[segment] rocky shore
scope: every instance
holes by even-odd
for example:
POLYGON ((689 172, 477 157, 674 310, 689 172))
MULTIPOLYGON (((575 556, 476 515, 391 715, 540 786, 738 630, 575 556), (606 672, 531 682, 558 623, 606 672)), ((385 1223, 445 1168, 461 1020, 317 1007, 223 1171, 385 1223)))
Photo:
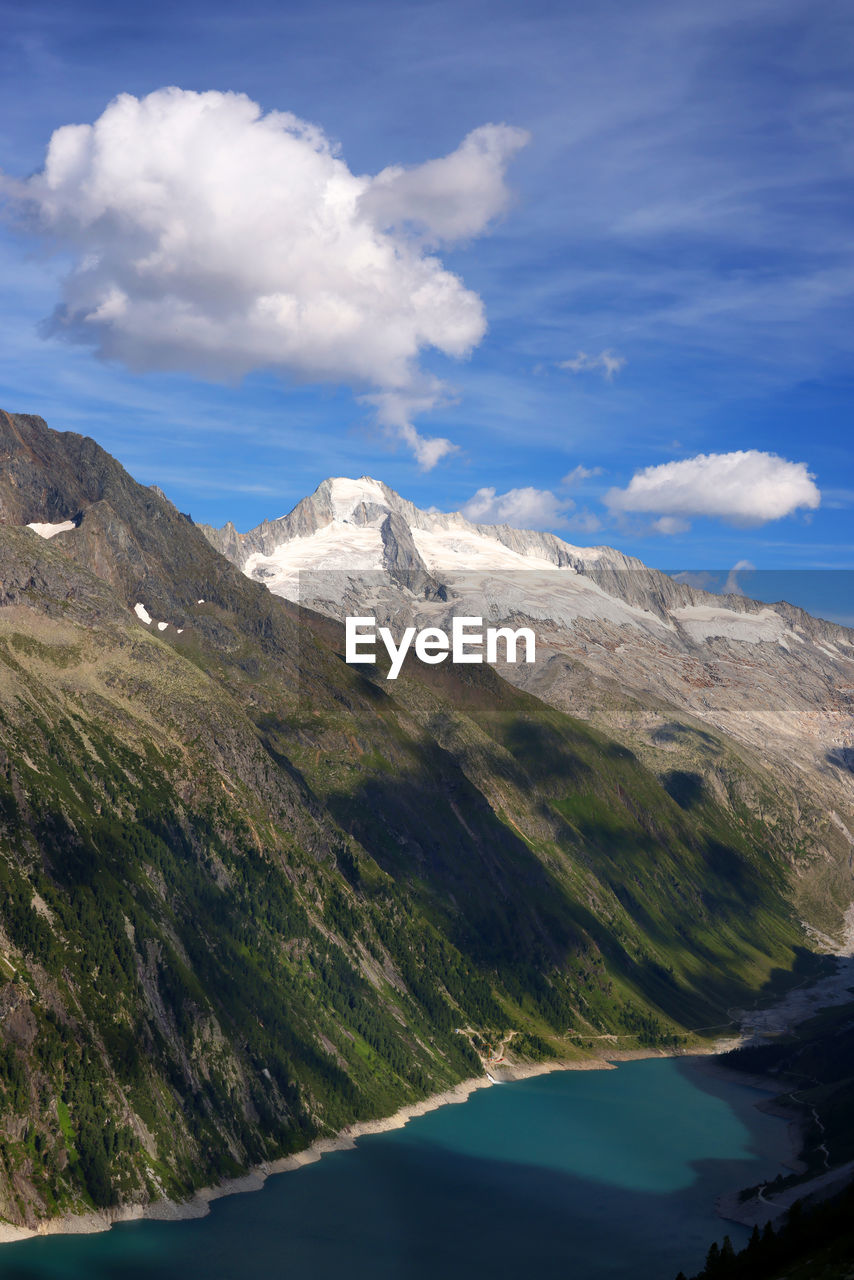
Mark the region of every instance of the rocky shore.
POLYGON ((706 1047, 700 1046, 676 1055, 662 1051, 638 1049, 609 1052, 607 1057, 591 1057, 535 1063, 490 1063, 487 1074, 462 1081, 448 1089, 401 1108, 389 1116, 354 1123, 333 1136, 318 1138, 305 1149, 276 1161, 260 1164, 240 1177, 200 1189, 184 1201, 163 1199, 146 1203, 125 1205, 84 1214, 63 1215, 46 1220, 33 1229, 0 1223, 0 1244, 20 1241, 38 1236, 61 1234, 86 1234, 104 1231, 119 1223, 142 1220, 175 1221, 204 1217, 210 1212, 210 1203, 222 1197, 261 1190, 269 1176, 295 1171, 315 1162, 330 1152, 352 1149, 360 1137, 401 1129, 411 1120, 444 1106, 465 1102, 475 1091, 556 1071, 577 1070, 613 1070, 622 1062, 658 1057, 715 1055, 739 1043, 738 1038, 706 1047))

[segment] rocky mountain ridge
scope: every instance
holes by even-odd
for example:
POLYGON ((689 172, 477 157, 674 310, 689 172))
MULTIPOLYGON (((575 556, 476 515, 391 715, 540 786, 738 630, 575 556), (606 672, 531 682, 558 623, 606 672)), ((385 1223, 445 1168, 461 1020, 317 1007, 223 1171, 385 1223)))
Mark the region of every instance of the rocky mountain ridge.
MULTIPOLYGON (((249 575, 289 599, 288 588, 296 588, 292 573, 337 568, 390 573, 401 568, 425 577, 474 572, 491 573, 563 569, 587 579, 612 596, 662 619, 683 608, 716 608, 752 616, 770 607, 740 593, 719 596, 665 574, 610 546, 583 547, 569 544, 554 534, 499 524, 488 525, 471 522, 459 512, 447 513, 419 508, 383 483, 365 475, 359 479, 329 478, 285 515, 240 534, 231 521, 220 529, 199 525, 213 546, 249 575), (358 563, 369 546, 373 561, 369 566, 358 563), (333 528, 339 535, 336 540, 319 537, 333 528), (344 563, 329 563, 337 551, 344 563), (364 538, 365 531, 373 531, 375 537, 364 538)), ((854 636, 846 627, 814 617, 796 606, 780 602, 771 607, 790 627, 796 625, 812 636, 854 646, 854 636)))

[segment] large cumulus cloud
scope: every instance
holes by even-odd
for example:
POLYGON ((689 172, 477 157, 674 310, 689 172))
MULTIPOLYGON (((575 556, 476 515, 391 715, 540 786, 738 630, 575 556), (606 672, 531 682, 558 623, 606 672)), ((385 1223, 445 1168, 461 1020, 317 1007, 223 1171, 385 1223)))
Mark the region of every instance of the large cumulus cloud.
POLYGON ((270 369, 297 380, 346 383, 374 398, 385 426, 403 437, 426 467, 454 447, 446 440, 426 440, 413 428, 412 415, 439 402, 443 387, 419 369, 419 353, 430 347, 459 360, 482 340, 486 325, 482 301, 426 247, 479 234, 506 204, 505 166, 527 135, 506 125, 485 125, 469 135, 452 155, 412 168, 390 167, 374 177, 353 174, 323 131, 289 113, 263 111, 243 94, 165 88, 140 99, 124 93, 91 125, 67 125, 53 132, 43 170, 24 182, 3 181, 6 192, 24 209, 32 226, 74 257, 49 329, 136 370, 179 370, 214 379, 238 378, 256 369, 270 369))

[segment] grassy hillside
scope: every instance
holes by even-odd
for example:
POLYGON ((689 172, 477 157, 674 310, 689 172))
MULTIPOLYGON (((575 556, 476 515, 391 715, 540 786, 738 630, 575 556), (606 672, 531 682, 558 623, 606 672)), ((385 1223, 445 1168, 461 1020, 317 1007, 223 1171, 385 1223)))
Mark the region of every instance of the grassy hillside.
POLYGON ((725 1006, 793 962, 800 937, 786 900, 786 861, 759 827, 748 832, 711 802, 687 810, 625 749, 505 685, 491 673, 398 681, 395 691, 344 666, 333 627, 275 603, 277 634, 264 636, 219 604, 197 606, 204 624, 151 635, 102 582, 26 531, 3 530, 1 555, 19 565, 36 555, 39 571, 0 615, 0 879, 3 907, 0 1013, 2 1213, 11 1222, 117 1200, 174 1195, 300 1146, 357 1118, 380 1114, 480 1070, 480 1058, 513 1029, 520 1054, 581 1053, 604 1043, 672 1045, 694 1027, 726 1021, 725 1006))

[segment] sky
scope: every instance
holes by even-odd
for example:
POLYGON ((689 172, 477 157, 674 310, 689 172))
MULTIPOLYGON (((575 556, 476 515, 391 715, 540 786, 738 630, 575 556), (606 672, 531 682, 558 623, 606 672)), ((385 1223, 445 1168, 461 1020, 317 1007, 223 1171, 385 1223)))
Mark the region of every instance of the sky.
POLYGON ((246 529, 285 512, 327 476, 372 474, 420 505, 552 531, 576 545, 613 544, 661 568, 827 571, 853 568, 854 245, 850 210, 854 169, 854 9, 842 0, 705 1, 376 0, 372 3, 152 0, 144 5, 0 1, 0 408, 42 415, 52 427, 91 434, 143 483, 157 483, 193 519, 246 529))

